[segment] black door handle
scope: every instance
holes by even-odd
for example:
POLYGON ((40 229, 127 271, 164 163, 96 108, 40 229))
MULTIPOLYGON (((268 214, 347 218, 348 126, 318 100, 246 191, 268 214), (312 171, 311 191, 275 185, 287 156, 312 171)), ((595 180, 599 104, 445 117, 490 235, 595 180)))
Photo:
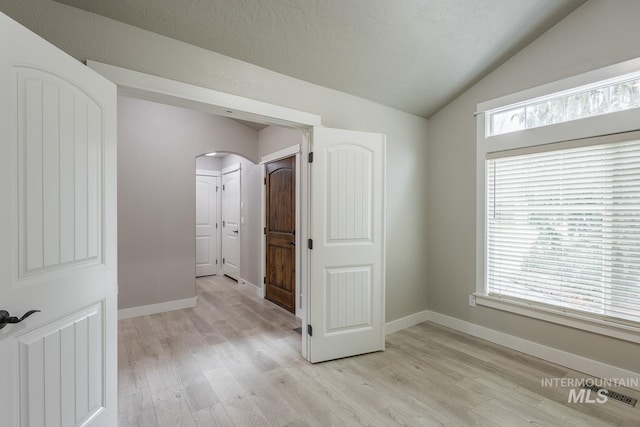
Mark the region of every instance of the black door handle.
POLYGON ((28 317, 37 312, 40 312, 40 310, 31 310, 27 312, 20 318, 12 316, 5 310, 0 310, 0 329, 4 328, 8 324, 13 324, 20 323, 28 317))
POLYGON ((233 233, 237 234, 238 232, 238 230, 234 230, 233 233))
POLYGON ((291 241, 290 240, 289 245, 295 246, 296 245, 295 241, 291 241))

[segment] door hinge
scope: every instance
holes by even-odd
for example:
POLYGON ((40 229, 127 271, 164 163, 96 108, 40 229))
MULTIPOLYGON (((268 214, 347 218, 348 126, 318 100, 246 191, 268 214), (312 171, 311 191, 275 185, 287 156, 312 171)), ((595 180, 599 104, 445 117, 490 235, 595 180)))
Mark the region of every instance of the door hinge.
POLYGON ((313 336, 313 330, 311 325, 309 323, 307 326, 307 332, 309 336, 313 336))
POLYGON ((225 264, 225 258, 222 259, 222 264, 225 264))
POLYGON ((268 234, 267 233, 267 230, 265 226, 263 231, 264 235, 268 234))
POLYGON ((308 249, 313 249, 313 241, 312 239, 308 239, 308 249))
POLYGON ((218 260, 216 258, 216 265, 218 265, 218 260))
POLYGON ((264 179, 264 185, 266 185, 267 181, 266 176, 264 179))
POLYGON ((223 183, 222 190, 225 191, 225 186, 223 183))
POLYGON ((222 226, 225 227, 226 225, 226 223, 223 219, 222 224, 222 226))
POLYGON ((266 284, 267 280, 266 282, 266 277, 263 277, 263 283, 266 284))
POLYGON ((313 162, 313 156, 314 158, 313 154, 314 154, 313 152, 309 152, 308 155, 308 162, 311 163, 313 162))
POLYGON ((219 188, 219 186, 216 186, 216 192, 218 192, 219 188))
POLYGON ((216 230, 218 227, 218 223, 216 223, 216 230))

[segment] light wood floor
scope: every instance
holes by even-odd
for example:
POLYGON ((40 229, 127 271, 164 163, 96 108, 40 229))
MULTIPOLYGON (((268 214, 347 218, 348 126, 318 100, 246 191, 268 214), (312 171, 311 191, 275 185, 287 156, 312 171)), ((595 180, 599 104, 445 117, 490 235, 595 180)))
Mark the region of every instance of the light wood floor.
MULTIPOLYGON (((542 377, 577 377, 578 373, 430 323, 424 323, 388 336, 387 351, 313 365, 300 357, 299 319, 284 310, 258 297, 255 288, 223 278, 212 277, 197 280, 198 306, 194 308, 125 320, 119 322, 119 382, 120 426, 271 426, 362 425, 385 426, 581 426, 640 426, 640 407, 631 408, 615 402, 603 404, 567 404, 568 389, 542 388, 542 377)), ((640 393, 623 390, 637 399, 640 393)))

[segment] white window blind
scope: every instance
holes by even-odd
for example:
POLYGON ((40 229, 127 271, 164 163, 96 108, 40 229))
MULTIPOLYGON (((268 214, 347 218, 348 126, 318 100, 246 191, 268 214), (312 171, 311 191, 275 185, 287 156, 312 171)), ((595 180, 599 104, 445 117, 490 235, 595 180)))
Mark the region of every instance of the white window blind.
POLYGON ((487 294, 547 306, 560 307, 569 311, 586 312, 622 323, 640 322, 640 140, 574 148, 497 158, 487 160, 487 234, 486 247, 487 263, 487 294))

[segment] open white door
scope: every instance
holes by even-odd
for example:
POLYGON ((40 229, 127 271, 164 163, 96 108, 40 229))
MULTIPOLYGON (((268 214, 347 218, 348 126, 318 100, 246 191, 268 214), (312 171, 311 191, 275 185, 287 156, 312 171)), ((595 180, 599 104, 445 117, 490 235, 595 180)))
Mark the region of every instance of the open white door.
POLYGON ((116 86, 0 12, 0 309, 18 317, 32 309, 42 310, 20 323, 7 325, 0 330, 0 423, 4 426, 52 426, 117 426, 117 332, 116 115, 116 86))
POLYGON ((196 277, 214 275, 218 273, 218 227, 217 211, 218 207, 217 198, 219 186, 219 177, 207 175, 196 175, 196 277))
POLYGON ((223 274, 239 281, 240 273, 240 223, 241 185, 240 164, 236 164, 222 170, 222 220, 223 224, 222 233, 222 252, 223 262, 222 264, 223 274))
POLYGON ((385 258, 385 135, 324 128, 313 128, 313 161, 310 165, 310 232, 312 248, 309 252, 310 268, 307 352, 310 362, 317 362, 383 350, 385 346, 384 324, 385 258))

